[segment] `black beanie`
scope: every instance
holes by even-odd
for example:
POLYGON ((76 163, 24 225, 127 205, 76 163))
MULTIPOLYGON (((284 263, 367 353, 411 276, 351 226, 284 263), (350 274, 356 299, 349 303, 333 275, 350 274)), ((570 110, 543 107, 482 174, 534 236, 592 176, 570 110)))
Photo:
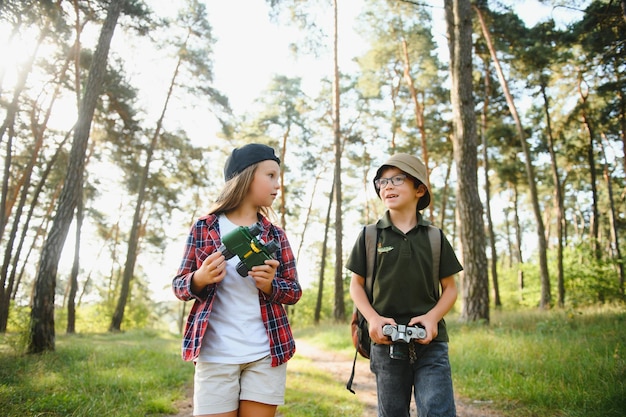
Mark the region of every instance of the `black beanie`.
POLYGON ((263 144, 256 144, 248 144, 240 148, 235 148, 226 161, 224 168, 225 181, 228 181, 248 167, 259 162, 266 160, 272 160, 280 164, 280 159, 275 154, 273 148, 263 144))

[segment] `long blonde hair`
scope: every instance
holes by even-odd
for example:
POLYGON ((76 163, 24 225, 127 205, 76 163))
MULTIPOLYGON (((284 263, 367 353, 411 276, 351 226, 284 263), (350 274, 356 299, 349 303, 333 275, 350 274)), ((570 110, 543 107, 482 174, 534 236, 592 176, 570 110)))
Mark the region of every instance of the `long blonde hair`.
MULTIPOLYGON (((246 168, 225 183, 224 187, 216 200, 209 210, 208 214, 218 214, 226 213, 237 208, 243 201, 246 196, 253 181, 256 170, 259 162, 246 168)), ((272 207, 258 206, 258 212, 271 219, 275 219, 276 215, 272 207)))

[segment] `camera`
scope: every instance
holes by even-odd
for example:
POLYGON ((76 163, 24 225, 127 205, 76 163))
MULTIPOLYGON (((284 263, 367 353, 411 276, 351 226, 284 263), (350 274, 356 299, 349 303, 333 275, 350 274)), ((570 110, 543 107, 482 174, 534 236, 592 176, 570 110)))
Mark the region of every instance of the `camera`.
POLYGON ((408 343, 413 339, 424 339, 426 336, 426 330, 422 327, 417 326, 393 325, 388 324, 383 327, 383 334, 390 337, 394 343, 389 347, 389 355, 391 359, 405 360, 409 359, 409 348, 408 343))
POLYGON ((265 260, 272 259, 273 253, 277 251, 279 247, 278 243, 273 240, 267 243, 257 237, 263 230, 261 223, 255 223, 249 227, 241 226, 235 229, 221 238, 222 244, 219 250, 224 256, 227 261, 237 254, 240 260, 236 267, 237 272, 243 277, 247 276, 250 269, 254 266, 263 265, 265 260))
POLYGON ((413 339, 424 339, 426 336, 426 330, 422 327, 417 326, 393 325, 388 324, 383 327, 383 334, 390 337, 393 342, 402 342, 409 343, 413 339))

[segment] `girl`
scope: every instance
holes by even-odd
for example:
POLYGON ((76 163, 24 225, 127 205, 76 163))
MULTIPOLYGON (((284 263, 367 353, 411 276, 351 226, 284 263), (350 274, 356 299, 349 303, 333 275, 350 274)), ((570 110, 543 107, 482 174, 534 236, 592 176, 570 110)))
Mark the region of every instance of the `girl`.
POLYGON ((195 300, 185 326, 182 349, 183 360, 195 362, 194 389, 194 416, 263 417, 274 417, 278 405, 284 404, 286 373, 286 363, 295 354, 295 344, 283 304, 293 305, 300 299, 302 291, 298 280, 294 256, 284 231, 270 222, 267 217, 279 189, 280 160, 276 157, 273 149, 263 144, 249 144, 233 150, 224 167, 225 186, 209 213, 196 221, 187 239, 182 262, 172 284, 174 295, 182 301, 195 300), (222 236, 239 226, 249 226, 258 222, 262 225, 261 239, 266 242, 274 240, 280 245, 274 258, 252 268, 247 277, 242 278, 235 270, 239 258, 235 256, 227 261, 219 250, 222 236))

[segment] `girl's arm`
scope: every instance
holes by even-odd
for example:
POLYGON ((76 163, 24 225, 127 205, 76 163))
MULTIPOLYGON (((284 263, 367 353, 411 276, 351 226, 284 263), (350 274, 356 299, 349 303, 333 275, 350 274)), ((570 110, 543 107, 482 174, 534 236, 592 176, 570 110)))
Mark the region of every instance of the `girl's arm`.
POLYGON ((196 299, 201 301, 207 298, 210 288, 214 287, 214 284, 224 279, 226 262, 223 255, 218 251, 212 249, 215 245, 215 236, 212 236, 205 223, 199 221, 192 228, 187 238, 185 246, 182 260, 177 273, 172 282, 173 292, 178 299, 185 301, 196 299), (198 252, 196 243, 200 241, 208 243, 212 243, 198 252))
MULTIPOLYGON (((280 230, 278 239, 280 246, 277 258, 278 262, 274 278, 271 282, 271 292, 262 291, 266 299, 273 302, 289 305, 295 304, 301 297, 302 291, 300 284, 298 280, 295 257, 285 233, 280 230)), ((267 267, 267 263, 273 263, 270 261, 266 261, 266 265, 260 268, 267 267)))

